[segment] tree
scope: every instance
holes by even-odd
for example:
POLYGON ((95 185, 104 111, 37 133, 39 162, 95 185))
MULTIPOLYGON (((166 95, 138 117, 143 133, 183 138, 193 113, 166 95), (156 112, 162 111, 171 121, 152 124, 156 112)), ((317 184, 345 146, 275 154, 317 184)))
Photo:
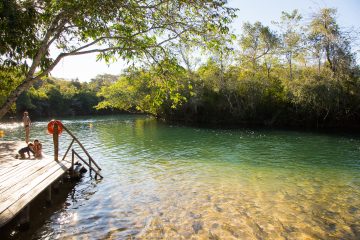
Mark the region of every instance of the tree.
POLYGON ((5 32, 1 37, 0 41, 5 47, 0 53, 0 61, 3 66, 15 66, 23 70, 24 78, 20 85, 8 95, 7 99, 0 109, 0 118, 4 116, 20 94, 28 89, 35 82, 48 75, 63 57, 93 53, 98 53, 98 60, 103 59, 108 62, 114 61, 118 58, 128 59, 146 56, 156 61, 157 54, 166 52, 168 43, 181 37, 190 38, 197 36, 205 36, 214 29, 227 30, 226 26, 235 15, 236 10, 225 6, 226 0, 207 0, 203 1, 181 0, 146 0, 142 1, 122 0, 93 0, 71 1, 64 0, 52 1, 33 0, 29 1, 3 0, 0 5, 0 23, 5 32), (50 58, 50 46, 55 46, 62 51, 54 60, 50 58), (29 29, 22 31, 25 22, 29 29), (20 19, 17 23, 13 19, 20 19), (24 48, 22 43, 26 43, 24 48))
POLYGON ((240 39, 240 45, 243 51, 243 59, 242 63, 251 63, 251 69, 253 73, 257 72, 259 64, 260 59, 269 54, 273 51, 278 44, 278 39, 275 33, 271 31, 269 27, 263 26, 259 21, 253 24, 246 22, 243 26, 243 33, 240 39))
POLYGON ((6 102, 8 95, 8 93, 14 90, 16 86, 17 86, 21 83, 21 79, 22 75, 20 71, 18 71, 15 69, 11 69, 7 68, 5 69, 0 68, 0 105, 6 102))
POLYGON ((279 26, 282 32, 281 37, 281 52, 285 55, 289 68, 289 75, 291 81, 293 78, 293 59, 298 56, 303 49, 301 44, 303 38, 300 31, 301 30, 300 25, 300 21, 302 17, 297 10, 294 10, 290 13, 282 12, 281 21, 274 23, 279 26))
POLYGON ((314 15, 310 24, 309 31, 309 38, 313 45, 315 54, 318 59, 318 66, 320 72, 321 61, 324 55, 325 61, 330 69, 335 74, 342 71, 345 68, 353 67, 354 63, 354 57, 351 51, 349 40, 349 38, 345 33, 341 32, 336 19, 336 9, 328 8, 324 8, 314 15))
POLYGON ((116 79, 117 81, 119 77, 118 75, 106 74, 99 74, 101 75, 97 75, 95 78, 91 79, 90 84, 89 82, 88 86, 91 91, 97 92, 100 91, 101 87, 111 85, 111 84, 116 82, 116 79))
POLYGON ((32 1, 22 1, 19 5, 19 1, 3 0, 0 3, 0 27, 1 31, 0 42, 0 62, 1 66, 5 65, 10 66, 16 66, 20 64, 20 66, 25 66, 26 64, 21 65, 26 58, 30 58, 32 54, 30 49, 34 49, 39 42, 35 35, 36 31, 36 26, 38 19, 36 19, 36 12, 35 7, 32 3, 32 1))
POLYGON ((95 107, 98 109, 102 109, 111 108, 129 111, 147 112, 156 115, 162 115, 164 110, 168 110, 176 107, 186 100, 182 93, 183 89, 188 85, 186 77, 185 69, 179 65, 176 59, 164 59, 159 66, 155 65, 147 69, 130 69, 121 76, 118 81, 108 86, 105 85, 98 94, 98 96, 104 99, 95 107))

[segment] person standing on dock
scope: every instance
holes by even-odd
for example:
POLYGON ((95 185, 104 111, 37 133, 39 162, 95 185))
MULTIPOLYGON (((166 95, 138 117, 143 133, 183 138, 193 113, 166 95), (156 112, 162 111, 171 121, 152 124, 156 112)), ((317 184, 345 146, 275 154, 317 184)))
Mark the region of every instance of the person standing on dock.
POLYGON ((25 142, 28 143, 29 141, 30 129, 31 121, 29 117, 29 115, 27 111, 25 111, 23 115, 23 122, 25 129, 25 142))

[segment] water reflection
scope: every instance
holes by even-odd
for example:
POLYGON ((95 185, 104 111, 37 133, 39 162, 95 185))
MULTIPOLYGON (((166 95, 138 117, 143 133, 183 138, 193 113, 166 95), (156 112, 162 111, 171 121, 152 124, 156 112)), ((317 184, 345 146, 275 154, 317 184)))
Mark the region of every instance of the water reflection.
MULTIPOLYGON (((40 227, 34 237, 39 238, 53 237, 66 238, 77 237, 95 239, 121 239, 133 237, 143 239, 323 239, 360 239, 360 178, 359 141, 353 138, 310 133, 256 130, 217 130, 165 125, 151 118, 140 116, 121 116, 119 117, 103 117, 92 119, 71 119, 63 121, 69 129, 75 133, 102 167, 105 178, 98 183, 86 176, 68 199, 68 206, 55 214, 46 224, 40 227)), ((34 123, 33 130, 51 149, 51 138, 42 131, 47 122, 34 123)), ((21 129, 10 129, 6 128, 6 139, 21 137, 21 129)), ((64 133, 59 140, 65 145, 71 140, 64 133)))

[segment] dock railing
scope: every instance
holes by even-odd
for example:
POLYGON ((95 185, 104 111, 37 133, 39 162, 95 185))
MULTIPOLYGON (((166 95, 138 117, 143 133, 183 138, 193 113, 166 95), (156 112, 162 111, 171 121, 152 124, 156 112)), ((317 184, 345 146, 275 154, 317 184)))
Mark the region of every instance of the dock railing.
POLYGON ((88 162, 82 157, 73 149, 72 150, 72 158, 71 156, 72 162, 71 170, 73 173, 74 169, 74 158, 76 157, 80 159, 84 164, 88 166, 90 171, 90 176, 92 171, 96 172, 95 173, 95 180, 99 175, 100 179, 104 177, 100 174, 101 169, 97 163, 95 161, 90 155, 83 145, 73 133, 60 122, 59 121, 55 121, 54 126, 54 131, 53 135, 54 141, 54 150, 55 152, 54 157, 57 162, 58 148, 58 142, 59 128, 60 126, 57 125, 61 124, 62 129, 66 131, 72 138, 71 142, 68 147, 62 159, 63 160, 65 159, 70 150, 74 143, 75 141, 88 158, 88 162))
POLYGON ((100 169, 96 170, 92 165, 92 163, 97 166, 96 162, 90 157, 88 162, 81 157, 73 148, 72 151, 72 173, 74 170, 74 162, 75 156, 79 158, 84 164, 88 166, 90 170, 90 175, 92 170, 93 171, 95 172, 95 179, 96 179, 98 175, 101 179, 102 178, 104 177, 99 173, 100 169))

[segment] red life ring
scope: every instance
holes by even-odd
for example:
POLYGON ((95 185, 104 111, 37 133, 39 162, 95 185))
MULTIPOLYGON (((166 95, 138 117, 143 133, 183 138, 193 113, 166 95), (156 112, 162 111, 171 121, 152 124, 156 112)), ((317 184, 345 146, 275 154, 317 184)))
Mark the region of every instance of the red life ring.
POLYGON ((48 123, 47 130, 48 128, 48 133, 51 134, 53 134, 54 130, 54 125, 57 124, 58 126, 58 134, 60 135, 62 133, 63 129, 63 124, 58 120, 52 120, 48 123))

